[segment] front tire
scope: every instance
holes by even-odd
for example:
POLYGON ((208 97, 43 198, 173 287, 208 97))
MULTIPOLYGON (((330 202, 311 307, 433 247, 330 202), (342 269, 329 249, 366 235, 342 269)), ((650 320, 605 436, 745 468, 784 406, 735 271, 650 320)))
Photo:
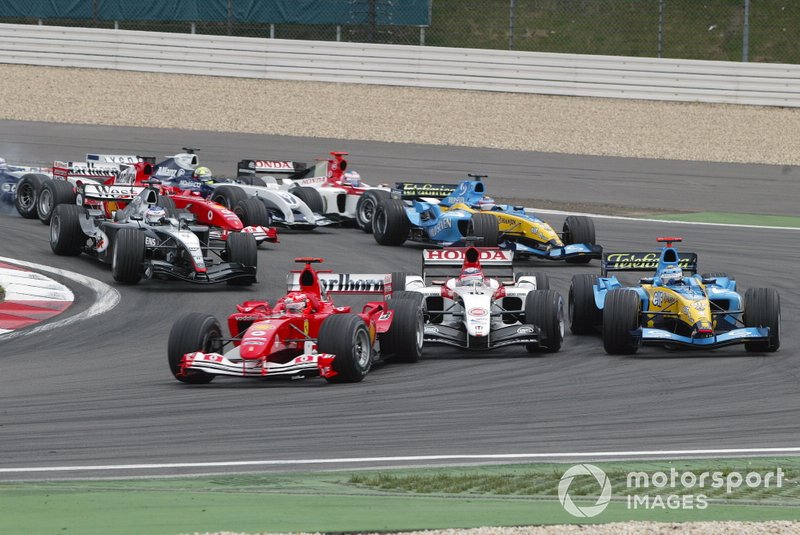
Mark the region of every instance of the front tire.
MULTIPOLYGON (((226 257, 227 261, 233 263, 238 263, 246 267, 252 267, 257 269, 257 244, 254 237, 250 234, 246 233, 230 233, 227 238, 226 247, 227 252, 226 257)), ((249 286, 255 282, 255 278, 245 277, 239 277, 227 281, 227 285, 238 286, 249 286)))
POLYGON ((75 256, 80 255, 86 242, 87 238, 80 225, 80 217, 85 213, 82 207, 72 204, 65 204, 63 205, 58 205, 53 212, 51 219, 50 232, 50 242, 51 248, 55 254, 65 256, 75 256))
POLYGON ((240 187, 229 185, 224 185, 222 186, 215 187, 211 196, 211 200, 223 206, 232 211, 238 203, 248 198, 247 194, 240 187))
POLYGON ((613 289, 606 295, 603 316, 603 343, 606 353, 614 355, 633 354, 637 352, 640 344, 640 339, 631 333, 640 327, 641 307, 641 300, 635 291, 627 289, 613 289))
POLYGON ((775 288, 756 288, 747 290, 745 294, 745 308, 743 320, 746 327, 769 327, 768 341, 745 342, 745 349, 749 352, 776 352, 780 346, 780 296, 775 288))
POLYGON ((190 384, 207 384, 213 380, 214 376, 200 370, 188 370, 185 374, 181 374, 181 364, 183 357, 186 353, 198 352, 209 353, 217 352, 222 353, 222 330, 219 323, 214 316, 201 313, 191 313, 179 319, 173 326, 170 332, 168 344, 168 362, 170 370, 175 378, 179 381, 190 384))
MULTIPOLYGON (((585 216, 568 216, 565 221, 563 227, 563 241, 566 245, 573 244, 587 244, 594 245, 596 240, 595 229, 593 220, 585 216)), ((586 264, 591 261, 591 257, 587 256, 577 256, 565 259, 567 263, 580 264, 586 264)))
POLYGON ((389 198, 379 203, 376 209, 373 221, 373 235, 377 243, 381 245, 396 246, 402 245, 407 240, 410 230, 410 223, 406 212, 406 208, 404 202, 398 199, 393 199, 389 198))
POLYGON ((289 192, 305 203, 312 212, 318 214, 322 214, 324 211, 324 206, 322 197, 318 190, 314 188, 306 186, 292 188, 289 192))
POLYGON ((251 197, 238 202, 234 208, 233 211, 239 218, 245 226, 258 226, 269 227, 272 222, 269 214, 263 202, 257 198, 251 197))
POLYGON ((112 263, 112 275, 115 281, 124 284, 136 284, 142 279, 145 250, 145 236, 143 232, 139 230, 131 228, 123 228, 118 231, 113 244, 112 263))
POLYGON ((556 291, 549 290, 533 290, 527 294, 525 302, 525 323, 537 326, 541 331, 542 339, 539 344, 527 344, 526 348, 530 353, 541 352, 551 353, 559 351, 563 343, 564 336, 563 299, 556 291))
POLYGON ((568 303, 568 313, 570 325, 570 329, 573 334, 580 335, 591 334, 602 322, 602 311, 597 307, 595 299, 593 287, 597 284, 599 277, 593 274, 579 274, 573 276, 569 292, 568 303))
POLYGON ((338 374, 328 379, 329 382, 361 382, 372 367, 372 350, 369 332, 364 322, 357 314, 334 314, 325 319, 320 328, 318 340, 318 352, 334 354, 333 368, 338 374))
POLYGON ((356 218, 359 228, 366 233, 373 233, 373 220, 378 204, 382 201, 390 198, 389 192, 382 190, 368 190, 362 194, 356 205, 356 218))
POLYGON ((37 203, 37 214, 40 221, 46 225, 50 224, 55 207, 62 204, 75 204, 76 199, 76 195, 72 184, 64 180, 47 179, 43 184, 39 192, 37 203))

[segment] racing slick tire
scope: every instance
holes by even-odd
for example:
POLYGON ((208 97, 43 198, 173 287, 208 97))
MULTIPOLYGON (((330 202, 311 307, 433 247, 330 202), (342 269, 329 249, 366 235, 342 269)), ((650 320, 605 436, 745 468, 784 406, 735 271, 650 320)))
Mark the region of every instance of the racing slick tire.
POLYGON ((238 186, 226 185, 215 187, 211 195, 211 200, 227 208, 232 211, 237 204, 249 196, 238 186))
POLYGON ((520 279, 523 277, 531 277, 535 279, 536 283, 536 290, 545 290, 550 289, 549 277, 546 273, 540 272, 521 272, 516 274, 515 275, 515 283, 519 283, 520 279))
POLYGON ((580 274, 573 275, 568 298, 568 315, 570 326, 570 330, 573 334, 580 335, 591 334, 596 328, 602 324, 603 318, 602 311, 597 307, 594 296, 593 287, 597 282, 599 278, 596 274, 580 274))
MULTIPOLYGON (((565 221, 562 229, 563 235, 563 241, 566 245, 573 244, 581 244, 585 243, 594 245, 596 241, 595 229, 593 221, 591 218, 584 216, 568 216, 565 221)), ((577 256, 564 259, 567 263, 580 264, 585 264, 591 262, 591 257, 587 256, 577 256)))
POLYGON ((373 233, 373 228, 372 221, 378 204, 384 200, 390 198, 389 191, 379 190, 369 190, 364 192, 357 202, 356 207, 356 218, 359 228, 366 233, 373 233))
POLYGON ((39 219, 44 225, 49 225, 52 217, 54 208, 58 205, 63 204, 75 204, 76 199, 76 195, 72 184, 64 180, 47 179, 42 185, 39 191, 36 211, 39 219))
POLYGON ((499 222, 493 215, 481 213, 474 213, 469 221, 467 229, 467 236, 476 236, 484 239, 476 245, 483 247, 496 247, 499 242, 499 222))
POLYGON ((392 293, 390 303, 396 300, 410 300, 416 303, 421 307, 424 300, 424 297, 422 293, 414 291, 398 291, 392 293))
POLYGON ((55 254, 65 256, 76 256, 81 254, 84 244, 86 243, 87 237, 82 230, 79 219, 84 213, 84 209, 78 205, 72 204, 65 204, 56 206, 51 217, 50 236, 50 242, 51 248, 55 254))
POLYGON ((780 346, 780 321, 781 317, 780 306, 780 296, 775 288, 752 288, 745 291, 743 321, 746 327, 766 327, 770 329, 767 341, 761 341, 745 342, 745 350, 749 352, 776 352, 780 346))
POLYGON ((237 203, 233 210, 245 226, 258 226, 269 227, 273 223, 264 203, 257 198, 252 197, 243 200, 237 203))
POLYGON ((185 374, 181 374, 181 362, 184 354, 198 351, 208 353, 222 351, 222 329, 217 319, 213 316, 207 314, 194 312, 182 317, 172 326, 168 341, 168 361, 170 370, 175 378, 181 382, 191 384, 207 384, 213 380, 214 376, 203 371, 197 370, 188 370, 185 374))
POLYGON ((42 183, 50 178, 45 175, 33 173, 22 175, 17 185, 15 201, 15 206, 19 214, 24 218, 33 219, 37 217, 37 202, 38 196, 42 183))
MULTIPOLYGON (((226 243, 226 252, 225 257, 228 262, 237 263, 247 267, 253 267, 257 269, 257 244, 255 239, 252 234, 236 232, 228 235, 226 243)), ((237 286, 248 286, 256 282, 254 277, 239 277, 225 281, 228 285, 237 286)))
POLYGON ((392 298, 397 292, 406 291, 406 278, 409 274, 406 272, 391 272, 392 294, 392 298))
POLYGON ((291 189, 289 192, 305 203, 313 213, 320 214, 324 213, 324 206, 322 197, 318 190, 311 187, 304 186, 291 189))
POLYGON ((418 362, 422 356, 424 332, 424 322, 421 295, 415 292, 402 292, 405 293, 415 293, 420 298, 401 298, 395 297, 388 302, 389 309, 393 311, 393 319, 389 330, 380 337, 382 352, 387 355, 393 355, 393 361, 407 363, 418 362))
POLYGON ((405 204, 402 200, 389 198, 378 203, 375 212, 373 220, 373 235, 377 243, 381 245, 396 246, 402 245, 407 239, 410 231, 410 223, 405 210, 405 204))
POLYGON ((604 349, 609 354, 615 355, 634 354, 639 349, 640 339, 630 333, 640 327, 641 301, 637 292, 629 289, 613 289, 606 295, 603 316, 603 323, 602 332, 604 349))
POLYGON ((525 300, 525 323, 537 326, 541 332, 542 340, 537 344, 526 344, 527 351, 531 353, 537 353, 541 352, 550 353, 559 351, 562 345, 565 333, 563 313, 563 298, 554 290, 545 289, 529 291, 525 300))
POLYGON ((115 281, 124 284, 136 284, 141 280, 143 273, 143 266, 145 254, 145 237, 144 232, 133 228, 122 228, 117 232, 113 243, 112 262, 112 275, 115 281))
POLYGON ((333 368, 338 374, 326 379, 330 382, 361 382, 372 367, 372 349, 369 331, 362 318, 354 314, 333 314, 324 320, 320 328, 318 338, 318 352, 334 354, 333 368))

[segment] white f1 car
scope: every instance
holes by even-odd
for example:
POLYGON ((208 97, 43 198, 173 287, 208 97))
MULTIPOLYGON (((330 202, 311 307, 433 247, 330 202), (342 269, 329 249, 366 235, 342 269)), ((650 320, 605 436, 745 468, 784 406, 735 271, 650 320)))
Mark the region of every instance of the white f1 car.
POLYGON ((409 291, 418 293, 424 302, 425 320, 424 339, 426 343, 445 344, 472 350, 486 350, 509 345, 525 345, 529 352, 555 352, 560 349, 564 336, 563 298, 556 292, 550 289, 547 275, 539 273, 513 273, 513 251, 471 246, 440 249, 424 249, 423 254, 423 276, 393 274, 393 296, 399 289, 405 297, 409 291), (431 268, 460 268, 459 275, 443 279, 431 278, 431 268), (497 277, 486 276, 488 271, 499 272, 497 277))
POLYGON ((320 213, 337 222, 355 221, 361 229, 368 233, 372 233, 372 217, 379 200, 389 199, 390 189, 385 185, 373 186, 363 183, 357 173, 348 172, 347 152, 331 151, 328 159, 318 161, 312 168, 302 162, 267 160, 243 160, 238 163, 237 174, 240 180, 251 176, 256 180, 263 180, 267 185, 274 184, 298 197, 314 211, 320 213), (280 180, 274 175, 283 175, 280 180))

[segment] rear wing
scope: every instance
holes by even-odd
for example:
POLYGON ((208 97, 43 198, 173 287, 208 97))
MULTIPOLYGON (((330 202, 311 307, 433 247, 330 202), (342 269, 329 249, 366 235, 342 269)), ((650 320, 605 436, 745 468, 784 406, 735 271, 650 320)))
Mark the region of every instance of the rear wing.
POLYGON ((237 167, 237 176, 245 175, 274 174, 296 176, 302 176, 307 172, 308 168, 307 163, 292 161, 266 160, 250 159, 245 159, 238 162, 237 167))
POLYGON ((89 183, 82 185, 82 195, 84 199, 104 201, 129 201, 148 188, 139 186, 115 185, 108 185, 89 183))
MULTIPOLYGON (((661 257, 661 253, 651 252, 626 252, 622 253, 604 253, 602 257, 601 268, 601 275, 605 277, 608 272, 625 271, 644 271, 655 272, 658 267, 661 257)), ((690 252, 678 253, 678 264, 681 269, 693 273, 697 273, 698 258, 696 253, 690 252)))
MULTIPOLYGON (((460 270, 464 264, 466 252, 470 247, 450 247, 442 249, 423 249, 422 269, 423 279, 430 275, 431 270, 440 271, 439 275, 452 274, 456 269, 460 270)), ((513 267, 514 252, 510 250, 503 250, 495 247, 490 248, 476 247, 480 254, 479 259, 480 265, 484 272, 495 277, 513 278, 514 274, 513 267)))
MULTIPOLYGON (((350 295, 373 294, 387 295, 391 293, 391 274, 341 274, 317 271, 317 276, 321 287, 327 292, 333 294, 346 294, 350 295)), ((300 279, 301 271, 292 271, 287 276, 288 292, 301 291, 300 279)))
POLYGON ((141 162, 155 164, 157 159, 153 156, 125 155, 121 154, 90 154, 92 153, 86 155, 86 162, 103 163, 130 164, 140 163, 141 162))
POLYGON ((82 177, 100 180, 112 178, 116 178, 127 165, 115 163, 81 162, 73 162, 55 161, 52 170, 54 177, 65 179, 69 177, 82 177))
POLYGON ((391 192, 391 197, 406 200, 419 200, 423 198, 431 198, 444 199, 453 193, 459 185, 453 184, 423 183, 397 182, 391 192))

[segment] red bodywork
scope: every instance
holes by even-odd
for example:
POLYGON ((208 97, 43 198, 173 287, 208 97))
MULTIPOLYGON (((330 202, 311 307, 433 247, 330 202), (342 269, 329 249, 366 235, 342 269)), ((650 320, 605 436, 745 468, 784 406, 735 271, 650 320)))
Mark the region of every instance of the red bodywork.
MULTIPOLYGON (((317 350, 316 344, 322 324, 330 315, 352 313, 350 306, 336 306, 330 297, 323 291, 317 274, 331 272, 314 270, 311 264, 323 261, 317 258, 297 258, 296 262, 305 262, 305 267, 301 270, 289 272, 299 274, 300 288, 296 291, 291 291, 272 306, 266 301, 247 301, 236 306, 237 311, 229 316, 228 325, 233 345, 239 348, 239 356, 245 361, 259 360, 263 362, 286 363, 304 358, 311 360, 317 357, 320 376, 329 378, 338 374, 333 368, 334 356, 325 354, 309 356, 317 350), (289 311, 286 306, 292 302, 305 302, 307 306, 301 311, 289 311)), ((367 302, 359 314, 369 331, 371 344, 375 344, 377 335, 387 332, 391 326, 393 314, 385 301, 367 302)), ((192 353, 184 356, 182 367, 189 368, 196 358, 217 358, 203 353, 192 353)), ((268 375, 267 366, 262 366, 262 375, 268 375)))

